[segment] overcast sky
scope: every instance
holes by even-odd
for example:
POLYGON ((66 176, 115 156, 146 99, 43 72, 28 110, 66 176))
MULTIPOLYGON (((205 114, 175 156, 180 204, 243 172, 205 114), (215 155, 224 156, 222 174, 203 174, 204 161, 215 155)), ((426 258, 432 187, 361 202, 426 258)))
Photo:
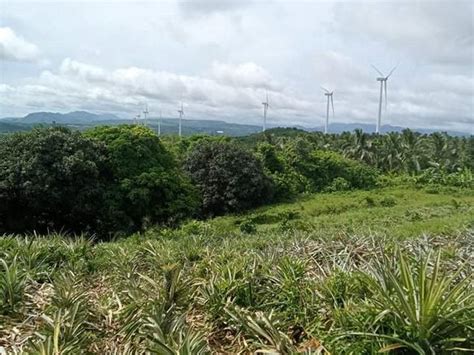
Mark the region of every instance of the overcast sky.
POLYGON ((334 91, 335 122, 376 123, 379 89, 372 63, 385 73, 398 64, 397 69, 388 81, 388 107, 382 123, 414 127, 451 129, 474 133, 474 7, 472 1, 289 1, 256 0, 238 1, 227 0, 165 1, 42 1, 0 0, 0 116, 21 116, 34 111, 67 112, 77 110, 114 113, 124 117, 133 117, 147 103, 153 117, 161 110, 166 117, 176 117, 179 102, 184 101, 186 118, 219 119, 241 123, 261 123, 262 101, 268 91, 270 104, 268 124, 322 126, 327 104, 320 85, 334 91))

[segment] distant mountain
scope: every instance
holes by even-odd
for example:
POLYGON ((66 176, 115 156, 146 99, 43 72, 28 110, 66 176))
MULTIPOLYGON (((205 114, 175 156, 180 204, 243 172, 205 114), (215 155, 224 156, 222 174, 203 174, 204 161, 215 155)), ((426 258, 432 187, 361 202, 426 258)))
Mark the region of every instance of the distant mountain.
MULTIPOLYGON (((84 111, 75 111, 68 113, 35 112, 20 118, 6 118, 0 119, 0 133, 4 133, 28 130, 37 125, 46 125, 59 124, 67 126, 74 129, 84 130, 99 125, 108 125, 131 124, 135 121, 128 119, 124 119, 112 114, 96 114, 84 111)), ((214 135, 219 134, 223 134, 231 136, 243 136, 255 133, 261 132, 261 126, 245 124, 230 123, 224 121, 198 119, 194 120, 183 120, 183 134, 187 135, 201 133, 214 135)), ((373 133, 375 128, 374 124, 344 123, 332 123, 329 127, 330 133, 340 133, 346 131, 352 132, 356 129, 361 129, 365 132, 369 133, 373 133)), ((163 118, 161 125, 161 132, 164 134, 176 134, 178 130, 178 120, 175 118, 163 118)), ((381 127, 382 133, 393 132, 400 132, 406 128, 398 126, 385 125, 381 127)), ((147 123, 152 129, 157 130, 158 122, 157 118, 150 118, 147 123)), ((319 127, 309 128, 296 125, 293 127, 308 131, 323 131, 323 127, 319 127)), ((412 129, 412 130, 427 134, 442 130, 430 129, 412 129)), ((447 131, 448 134, 458 136, 466 136, 473 133, 451 131, 447 131)))
MULTIPOLYGON (((23 117, 13 118, 9 117, 0 119, 0 133, 5 133, 29 130, 38 125, 47 126, 58 124, 72 128, 82 130, 101 125, 134 124, 134 120, 120 118, 112 114, 96 114, 84 111, 77 111, 68 113, 39 112, 31 113, 23 117)), ((183 134, 188 135, 201 133, 214 135, 223 134, 231 136, 239 136, 251 134, 261 131, 261 127, 253 125, 231 123, 223 121, 211 120, 201 120, 183 120, 183 134)), ((178 131, 178 120, 175 118, 163 118, 161 122, 161 132, 164 134, 176 134, 178 131)), ((149 118, 147 121, 148 126, 156 131, 158 127, 158 118, 149 118)), ((143 123, 143 119, 139 122, 143 123)))
MULTIPOLYGON (((360 129, 367 133, 375 133, 375 124, 351 123, 334 123, 329 125, 329 132, 334 133, 351 132, 356 129, 360 129)), ((467 136, 470 134, 466 132, 450 131, 435 129, 431 129, 409 128, 412 130, 421 133, 426 134, 430 134, 436 132, 445 132, 450 135, 457 136, 467 136)), ((401 132, 408 127, 406 127, 387 125, 381 125, 381 133, 397 132, 401 132)), ((324 131, 324 127, 320 127, 310 128, 311 129, 303 128, 303 129, 311 131, 324 131)))
POLYGON ((50 124, 54 122, 61 124, 71 124, 86 123, 97 122, 107 120, 119 120, 120 118, 112 114, 96 114, 84 111, 73 111, 75 112, 65 113, 39 112, 31 113, 21 118, 16 118, 14 122, 29 123, 41 123, 50 124))

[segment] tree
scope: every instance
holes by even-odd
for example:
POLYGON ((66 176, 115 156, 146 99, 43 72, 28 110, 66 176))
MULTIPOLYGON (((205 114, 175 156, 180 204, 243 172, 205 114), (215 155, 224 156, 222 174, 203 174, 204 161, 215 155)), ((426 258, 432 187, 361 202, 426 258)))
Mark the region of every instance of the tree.
POLYGON ((349 158, 361 161, 368 164, 373 163, 374 159, 374 151, 373 147, 372 142, 369 138, 369 136, 360 129, 356 129, 352 135, 351 134, 350 139, 343 147, 344 155, 349 158))
POLYGON ((420 138, 420 134, 414 132, 409 129, 404 129, 401 136, 402 144, 402 159, 405 169, 405 171, 410 173, 413 172, 417 173, 426 167, 426 151, 425 146, 426 142, 424 139, 420 138))
POLYGON ((199 145, 195 146, 188 155, 185 162, 185 169, 189 174, 200 190, 202 195, 202 212, 207 215, 219 215, 227 212, 240 211, 261 204, 270 199, 271 195, 271 183, 264 173, 260 162, 250 153, 233 143, 214 141, 204 141, 199 145))
POLYGON ((377 156, 378 160, 376 165, 383 170, 388 172, 399 171, 402 165, 402 159, 400 134, 393 132, 391 132, 384 136, 381 136, 377 143, 378 143, 377 149, 378 153, 377 156))
POLYGON ((111 174, 106 165, 107 152, 103 144, 84 137, 78 132, 72 132, 65 128, 41 128, 25 133, 19 133, 5 136, 0 139, 0 231, 20 233, 28 231, 46 232, 50 230, 63 230, 73 232, 94 232, 102 228, 107 218, 102 209, 105 197, 104 187, 111 174))
POLYGON ((105 144, 110 153, 107 162, 109 168, 113 173, 115 180, 108 188, 108 204, 110 213, 114 214, 116 228, 132 231, 143 228, 150 224, 161 223, 170 224, 193 214, 198 206, 198 199, 197 190, 192 186, 190 181, 178 167, 172 155, 162 145, 158 136, 149 129, 141 126, 128 126, 124 125, 115 127, 101 126, 87 132, 87 136, 91 137, 105 144))

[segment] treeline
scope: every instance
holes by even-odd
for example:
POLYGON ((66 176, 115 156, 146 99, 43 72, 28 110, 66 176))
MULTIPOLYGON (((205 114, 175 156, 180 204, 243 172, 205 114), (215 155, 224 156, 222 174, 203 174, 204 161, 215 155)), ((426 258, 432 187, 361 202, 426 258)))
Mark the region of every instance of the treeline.
POLYGON ((398 173, 419 174, 428 170, 449 173, 456 172, 465 168, 474 168, 474 135, 460 137, 450 136, 445 133, 438 132, 427 135, 406 129, 399 133, 393 132, 381 135, 364 133, 361 129, 357 129, 353 133, 347 132, 340 134, 323 134, 319 132, 311 133, 297 129, 278 128, 266 133, 239 138, 244 144, 254 147, 263 142, 268 142, 275 146, 285 145, 288 141, 302 140, 312 145, 313 148, 335 151, 348 158, 356 160, 372 166, 385 173, 398 173))
POLYGON ((343 190, 374 187, 381 172, 401 173, 405 172, 418 174, 418 178, 426 178, 427 174, 434 176, 448 176, 459 172, 468 173, 474 162, 474 138, 457 138, 439 134, 424 136, 409 131, 381 136, 367 135, 359 131, 340 135, 325 135, 294 130, 274 130, 240 139, 222 137, 194 136, 187 138, 168 137, 161 140, 153 131, 141 126, 117 126, 113 127, 98 127, 82 133, 64 128, 38 128, 28 132, 11 134, 0 138, 0 233, 16 233, 57 231, 94 234, 100 238, 107 239, 119 233, 131 233, 155 224, 174 225, 187 218, 200 218, 240 211, 270 202, 288 199, 302 193, 343 190))

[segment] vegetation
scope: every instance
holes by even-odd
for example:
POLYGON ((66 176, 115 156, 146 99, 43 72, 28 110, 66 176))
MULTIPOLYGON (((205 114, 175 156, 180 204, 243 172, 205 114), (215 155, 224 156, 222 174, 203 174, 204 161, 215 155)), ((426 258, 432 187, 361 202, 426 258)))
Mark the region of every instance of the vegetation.
POLYGON ((226 353, 333 354, 438 354, 474 352, 474 249, 474 214, 473 139, 455 138, 440 134, 421 135, 410 132, 377 136, 360 133, 332 135, 280 129, 242 138, 200 136, 159 138, 149 129, 139 126, 100 127, 81 133, 58 127, 46 128, 0 137, 0 233, 7 233, 0 237, 0 353, 57 354, 193 354, 226 353))
POLYGON ((346 132, 339 134, 330 134, 326 135, 318 132, 312 133, 296 130, 285 130, 277 129, 254 135, 238 138, 243 144, 253 147, 261 143, 266 142, 278 148, 297 140, 308 142, 313 149, 317 148, 337 152, 348 158, 363 162, 374 167, 383 172, 415 174, 433 167, 436 171, 454 172, 466 167, 472 169, 474 165, 474 136, 455 137, 442 133, 422 134, 406 129, 401 133, 389 133, 385 135, 368 134, 356 129, 353 133, 346 132))
POLYGON ((265 175, 259 161, 250 153, 232 143, 215 141, 206 141, 202 140, 191 149, 185 161, 185 169, 190 175, 192 180, 201 191, 203 213, 211 215, 219 215, 228 212, 241 211, 260 204, 265 201, 271 199, 271 187, 270 181, 265 175))
POLYGON ((193 354, 271 351, 282 353, 320 353, 355 354, 385 352, 422 354, 458 352, 473 348, 473 253, 472 249, 474 192, 460 188, 445 188, 434 194, 404 185, 374 190, 317 194, 289 203, 261 208, 241 216, 225 216, 207 221, 191 221, 176 229, 155 229, 113 242, 95 243, 86 238, 71 239, 58 235, 28 237, 4 236, 0 241, 1 276, 0 281, 0 344, 9 352, 46 353, 128 353, 193 354))
POLYGON ((75 232, 99 230, 103 219, 99 212, 105 200, 103 187, 106 182, 108 173, 105 161, 105 149, 103 145, 66 129, 59 128, 52 130, 34 130, 30 132, 10 135, 0 139, 0 231, 20 232, 36 230, 43 233, 50 229, 59 230, 65 226, 75 232))
POLYGON ((474 187, 472 168, 474 163, 474 137, 455 138, 443 134, 421 135, 407 130, 402 133, 375 136, 356 131, 352 134, 326 135, 295 130, 278 129, 240 139, 221 137, 197 136, 181 139, 170 137, 161 139, 152 131, 142 126, 100 126, 83 133, 75 132, 60 127, 38 128, 33 131, 2 136, 0 140, 0 233, 19 233, 57 231, 68 233, 84 233, 105 239, 142 230, 154 225, 175 225, 188 218, 200 218, 245 210, 263 204, 294 199, 301 194, 327 191, 331 192, 373 188, 384 179, 388 184, 394 177, 422 185, 474 187))
POLYGON ((153 224, 162 223, 167 224, 176 222, 193 214, 199 203, 197 192, 193 187, 188 177, 184 175, 171 153, 165 149, 157 136, 150 130, 142 126, 127 126, 109 127, 105 126, 96 128, 87 132, 86 136, 91 137, 104 144, 108 151, 107 163, 111 174, 111 180, 107 187, 108 199, 107 203, 108 213, 113 222, 108 231, 120 230, 133 231, 153 224))

